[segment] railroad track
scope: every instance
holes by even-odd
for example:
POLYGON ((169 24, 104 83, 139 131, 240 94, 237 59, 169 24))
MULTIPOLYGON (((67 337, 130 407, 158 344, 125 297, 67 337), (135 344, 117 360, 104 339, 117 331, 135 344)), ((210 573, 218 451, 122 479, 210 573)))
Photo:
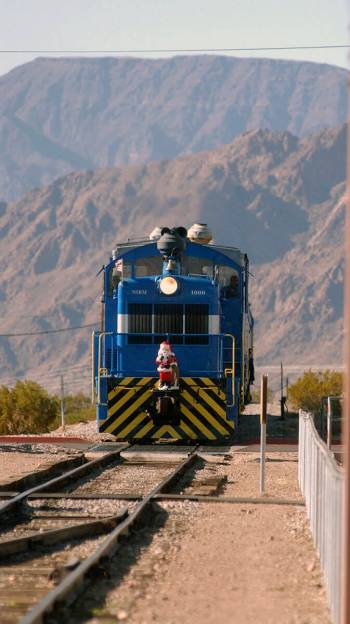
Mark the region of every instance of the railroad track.
POLYGON ((0 492, 0 607, 2 624, 29 624, 42 622, 60 606, 73 602, 87 587, 92 573, 97 578, 103 574, 105 560, 113 558, 122 538, 136 536, 139 528, 155 519, 152 505, 160 501, 185 501, 231 503, 302 504, 297 500, 261 499, 222 496, 225 485, 225 470, 217 470, 224 461, 218 457, 214 465, 195 447, 180 452, 175 448, 168 448, 166 452, 150 453, 125 445, 94 460, 85 463, 59 476, 19 492, 0 492))
POLYGON ((190 450, 185 458, 173 460, 160 457, 155 461, 142 461, 142 455, 138 458, 126 458, 121 456, 122 448, 67 472, 60 476, 18 493, 1 492, 0 513, 0 607, 2 624, 43 622, 45 618, 57 605, 73 600, 82 592, 92 571, 98 569, 104 559, 113 557, 122 537, 126 536, 149 517, 153 501, 158 497, 170 493, 180 482, 180 487, 191 481, 196 470, 203 462, 194 450, 190 450), (131 493, 135 487, 138 495, 131 493))

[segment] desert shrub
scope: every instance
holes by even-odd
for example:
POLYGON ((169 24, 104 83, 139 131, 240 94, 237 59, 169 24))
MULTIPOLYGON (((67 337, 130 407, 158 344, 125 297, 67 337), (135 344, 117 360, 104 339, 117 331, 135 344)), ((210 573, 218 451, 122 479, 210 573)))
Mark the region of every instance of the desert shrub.
POLYGON ((315 414, 320 414, 322 407, 322 398, 328 396, 338 396, 342 394, 343 380, 342 373, 329 370, 322 372, 315 372, 308 370, 289 388, 288 401, 294 408, 309 411, 315 414))
MULTIPOLYGON (((74 395, 72 394, 65 396, 64 400, 65 416, 65 424, 72 424, 80 422, 87 422, 96 418, 96 408, 91 403, 91 398, 81 392, 74 395)), ((61 426, 61 417, 60 410, 58 415, 50 428, 51 430, 61 426)), ((57 396, 57 400, 59 403, 59 399, 57 396)))
POLYGON ((4 386, 0 386, 0 434, 14 434, 37 433, 45 432, 49 430, 50 425, 55 419, 58 413, 59 406, 56 397, 50 397, 46 390, 35 382, 28 380, 24 381, 17 381, 13 388, 8 388, 4 386))

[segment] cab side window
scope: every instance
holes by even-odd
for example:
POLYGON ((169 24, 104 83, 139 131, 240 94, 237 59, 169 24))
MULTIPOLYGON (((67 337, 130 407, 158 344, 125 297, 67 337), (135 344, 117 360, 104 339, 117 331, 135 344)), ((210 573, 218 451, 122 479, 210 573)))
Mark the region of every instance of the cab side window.
POLYGON ((233 267, 225 266, 220 266, 218 273, 218 278, 220 289, 220 296, 224 299, 238 298, 240 295, 239 280, 239 276, 237 272, 233 267))
POLYGON ((108 271, 107 286, 107 296, 111 297, 113 296, 113 292, 118 286, 119 282, 125 279, 131 278, 132 274, 132 264, 123 262, 124 261, 120 259, 116 261, 115 265, 110 267, 108 271))

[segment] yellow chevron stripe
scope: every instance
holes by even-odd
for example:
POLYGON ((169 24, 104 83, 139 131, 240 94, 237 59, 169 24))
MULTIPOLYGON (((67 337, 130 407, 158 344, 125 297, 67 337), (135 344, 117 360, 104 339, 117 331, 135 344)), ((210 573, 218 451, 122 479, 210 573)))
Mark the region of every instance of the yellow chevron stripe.
MULTIPOLYGON (((226 420, 226 411, 217 403, 208 394, 204 388, 200 388, 199 397, 200 401, 202 399, 206 401, 217 413, 219 415, 225 418, 226 420)), ((196 380, 191 379, 191 381, 188 381, 188 385, 193 386, 193 385, 197 385, 195 381, 196 380)))
MULTIPOLYGON (((197 439, 197 435, 194 433, 192 431, 185 423, 181 423, 179 427, 183 431, 183 435, 178 434, 171 426, 170 432, 174 439, 179 439, 189 437, 192 439, 197 439)), ((148 422, 139 432, 135 434, 134 438, 138 439, 147 437, 148 432, 154 427, 153 422, 148 422)), ((162 427, 159 429, 152 435, 152 439, 156 439, 160 437, 160 431, 163 436, 164 432, 165 431, 161 431, 162 427)))
POLYGON ((234 422, 230 420, 228 420, 226 414, 222 415, 219 412, 218 414, 218 418, 220 418, 220 420, 224 421, 226 425, 230 427, 233 431, 234 427, 234 422))
POLYGON ((170 433, 174 439, 181 439, 181 437, 174 428, 170 425, 168 427, 170 433))
POLYGON ((218 420, 213 417, 204 407, 200 402, 196 402, 189 393, 186 389, 181 395, 192 405, 194 409, 202 414, 206 420, 210 422, 215 429, 223 435, 227 435, 227 432, 218 421, 218 420))
MULTIPOLYGON (((134 395, 137 390, 137 388, 135 385, 135 390, 123 390, 122 388, 118 388, 119 392, 117 392, 115 396, 116 396, 121 393, 122 393, 122 398, 108 409, 108 414, 111 415, 115 412, 117 408, 115 407, 120 403, 118 402, 122 402, 122 404, 126 401, 132 396, 134 395)), ((108 402, 110 402, 110 398, 108 396, 108 402)))
POLYGON ((181 404, 181 410, 185 416, 187 416, 193 423, 206 437, 213 440, 217 439, 215 435, 208 429, 207 428, 203 422, 201 421, 191 412, 188 409, 185 405, 181 404))
MULTIPOLYGON (((108 412, 108 418, 117 412, 134 394, 138 397, 129 408, 107 427, 106 431, 113 433, 116 428, 120 428, 123 422, 149 398, 151 390, 147 389, 140 395, 135 394, 153 378, 151 377, 137 379, 137 385, 131 390, 126 391, 122 388, 135 381, 135 377, 129 377, 123 379, 119 385, 108 394, 109 401, 122 393, 121 397, 116 404, 112 406, 108 412)), ((210 431, 199 418, 199 413, 221 434, 227 437, 228 433, 212 415, 205 408, 202 404, 194 399, 186 389, 183 393, 184 398, 193 406, 194 412, 190 411, 187 407, 181 404, 181 411, 205 437, 211 440, 217 439, 216 435, 210 431)), ((170 424, 161 425, 152 436, 153 440, 159 438, 168 433, 173 439, 189 438, 195 440, 200 436, 184 422, 180 420, 179 428, 181 433, 177 432, 170 424)), ((207 389, 201 387, 199 398, 208 403, 217 413, 219 418, 225 421, 226 425, 233 429, 233 423, 226 420, 226 412, 208 393, 207 389)), ((135 416, 131 422, 115 435, 119 438, 126 438, 134 428, 138 427, 146 417, 145 412, 135 416)), ((154 427, 154 423, 150 419, 134 437, 138 439, 144 438, 154 427)), ((195 379, 188 377, 182 379, 190 386, 198 386, 195 379)), ((214 384, 210 378, 201 378, 202 382, 210 387, 214 384)), ((220 388, 219 395, 222 400, 226 399, 225 395, 220 388)), ((156 379, 153 387, 157 387, 158 381, 156 379)))
POLYGON ((123 390, 122 386, 127 386, 135 379, 132 377, 127 377, 122 380, 120 384, 108 393, 108 400, 110 401, 121 392, 123 391, 123 390))
POLYGON ((170 434, 174 439, 178 439, 178 435, 171 425, 162 425, 152 436, 152 438, 160 438, 166 433, 170 433, 170 434))
POLYGON ((154 425, 153 421, 149 421, 138 433, 135 434, 135 439, 146 437, 146 434, 152 429, 154 425))
POLYGON ((112 415, 120 409, 130 398, 134 396, 138 389, 148 383, 152 378, 150 377, 144 377, 146 378, 141 378, 138 383, 133 389, 126 392, 123 397, 108 410, 108 417, 112 416, 112 415))
MULTIPOLYGON (((180 424, 179 426, 182 431, 189 437, 192 439, 197 439, 197 434, 191 430, 185 422, 180 420, 180 424)), ((186 437, 185 435, 184 437, 186 437)))
POLYGON ((202 391, 201 396, 203 396, 204 400, 213 408, 218 415, 219 416, 226 419, 226 411, 217 403, 212 399, 212 397, 207 394, 206 391, 202 391))
POLYGON ((145 413, 141 413, 133 419, 131 423, 121 431, 119 431, 117 435, 122 438, 126 437, 128 434, 130 432, 135 428, 146 418, 148 419, 147 415, 145 413))
POLYGON ((220 405, 205 391, 202 393, 204 401, 208 403, 215 411, 218 417, 219 417, 226 422, 227 420, 226 410, 220 405))
MULTIPOLYGON (((207 385, 211 387, 210 389, 214 391, 218 396, 220 399, 226 402, 226 396, 224 392, 216 386, 214 385, 212 380, 208 378, 198 378, 201 379, 207 385)), ((195 378, 185 377, 187 378, 183 378, 183 380, 187 385, 191 385, 194 386, 202 392, 206 390, 206 388, 202 388, 202 387, 198 385, 196 378, 195 378)))
POLYGON ((112 422, 105 430, 107 432, 112 432, 115 427, 121 424, 149 398, 151 391, 147 389, 125 412, 119 416, 116 421, 112 422))
MULTIPOLYGON (((215 389, 217 388, 213 388, 221 400, 226 401, 226 397, 225 393, 221 390, 219 386, 218 387, 218 391, 215 389)), ((213 381, 211 379, 203 377, 201 379, 206 385, 211 386, 213 385, 213 381)))

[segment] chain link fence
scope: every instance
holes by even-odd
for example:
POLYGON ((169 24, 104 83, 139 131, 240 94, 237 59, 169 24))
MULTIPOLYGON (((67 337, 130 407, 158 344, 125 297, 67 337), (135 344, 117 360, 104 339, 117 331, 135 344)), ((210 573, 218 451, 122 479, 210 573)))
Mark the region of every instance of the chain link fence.
POLYGON ((300 410, 299 415, 299 483, 305 499, 312 533, 324 573, 331 613, 335 624, 340 624, 340 584, 342 541, 342 504, 343 472, 334 457, 320 437, 315 427, 312 415, 300 410))

